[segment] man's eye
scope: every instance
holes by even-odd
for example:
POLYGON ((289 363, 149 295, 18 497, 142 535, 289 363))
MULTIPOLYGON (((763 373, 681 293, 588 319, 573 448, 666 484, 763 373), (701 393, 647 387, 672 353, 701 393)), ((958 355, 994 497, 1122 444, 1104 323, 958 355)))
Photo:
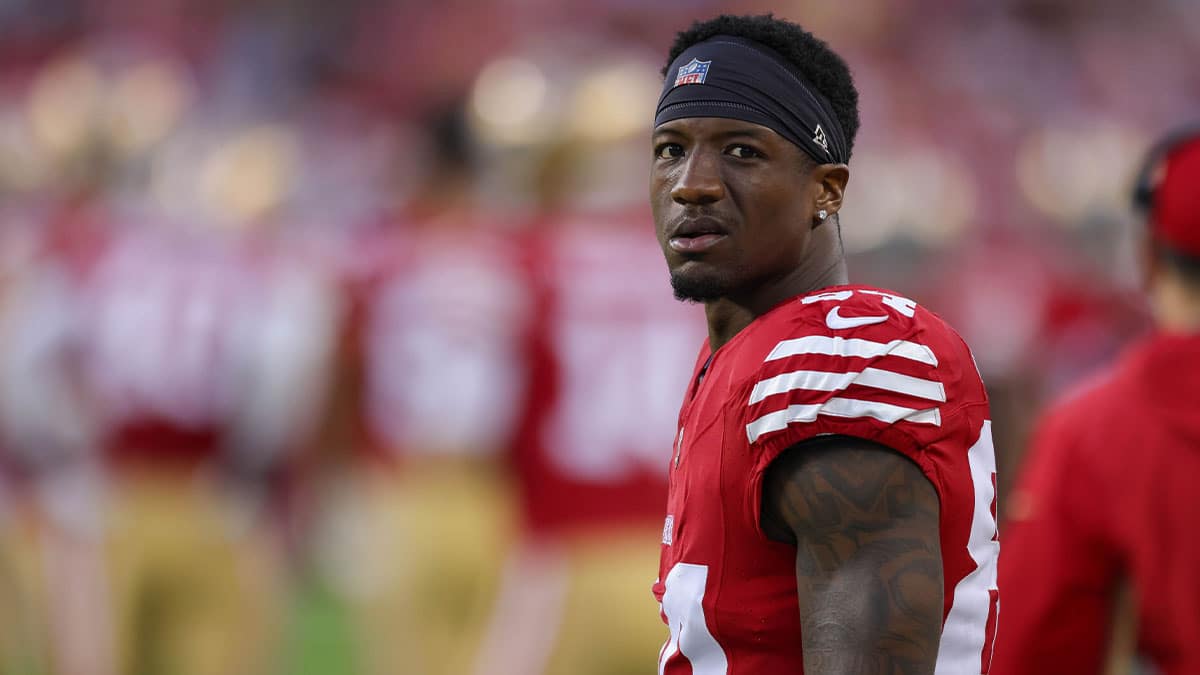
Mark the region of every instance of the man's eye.
POLYGON ((734 145, 729 148, 728 153, 738 158, 743 159, 762 157, 762 154, 753 148, 745 145, 734 145))
POLYGON ((671 143, 665 143, 656 147, 655 152, 657 158, 662 159, 666 159, 677 158, 682 156, 683 149, 679 144, 671 143))

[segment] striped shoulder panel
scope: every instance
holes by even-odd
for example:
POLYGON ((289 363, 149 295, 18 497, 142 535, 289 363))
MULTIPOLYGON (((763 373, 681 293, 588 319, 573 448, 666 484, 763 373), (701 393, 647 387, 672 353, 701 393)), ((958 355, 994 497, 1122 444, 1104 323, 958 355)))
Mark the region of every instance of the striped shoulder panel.
POLYGON ((937 372, 938 360, 931 348, 918 342, 898 339, 887 342, 820 335, 781 340, 769 353, 745 404, 751 409, 746 430, 748 441, 752 444, 764 435, 784 429, 792 424, 813 422, 820 416, 875 419, 887 423, 904 423, 940 426, 942 422, 940 407, 947 399, 945 387, 937 372))

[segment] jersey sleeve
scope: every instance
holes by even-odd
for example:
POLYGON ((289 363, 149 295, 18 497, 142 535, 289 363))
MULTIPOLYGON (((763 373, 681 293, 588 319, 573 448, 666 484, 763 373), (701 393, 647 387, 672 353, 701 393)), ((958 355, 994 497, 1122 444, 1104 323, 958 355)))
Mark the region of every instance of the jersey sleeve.
POLYGON ((925 449, 953 435, 970 436, 962 427, 970 423, 961 410, 987 403, 972 357, 961 339, 937 317, 910 300, 883 292, 859 289, 806 297, 796 318, 773 336, 773 344, 743 391, 744 432, 760 473, 783 451, 800 442, 822 435, 847 435, 879 443, 912 458, 938 486, 936 463, 926 456, 925 449))

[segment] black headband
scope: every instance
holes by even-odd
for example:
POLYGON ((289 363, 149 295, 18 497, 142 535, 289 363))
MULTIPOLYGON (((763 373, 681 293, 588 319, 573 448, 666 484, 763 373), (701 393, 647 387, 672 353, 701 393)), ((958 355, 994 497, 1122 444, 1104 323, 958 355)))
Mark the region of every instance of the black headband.
POLYGON ((656 112, 655 127, 672 120, 694 117, 716 117, 742 120, 770 128, 799 147, 819 163, 847 163, 848 155, 845 137, 828 101, 776 52, 756 42, 742 38, 719 35, 690 47, 678 56, 670 66, 656 112))

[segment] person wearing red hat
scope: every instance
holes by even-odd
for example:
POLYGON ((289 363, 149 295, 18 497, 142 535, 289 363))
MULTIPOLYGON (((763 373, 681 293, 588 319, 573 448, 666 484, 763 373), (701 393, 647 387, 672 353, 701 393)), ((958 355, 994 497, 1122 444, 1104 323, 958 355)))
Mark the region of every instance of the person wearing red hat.
POLYGON ((1040 423, 1010 507, 998 577, 1006 592, 1001 609, 1005 627, 996 641, 993 675, 1096 674, 1103 672, 1114 624, 1121 622, 1118 597, 1129 588, 1137 654, 1156 674, 1179 675, 1200 673, 1200 539, 1194 535, 1200 519, 1200 309, 1200 127, 1170 136, 1150 152, 1138 181, 1135 201, 1148 223, 1144 258, 1146 290, 1155 326, 1153 333, 1130 347, 1112 367, 1052 407, 1040 423))

